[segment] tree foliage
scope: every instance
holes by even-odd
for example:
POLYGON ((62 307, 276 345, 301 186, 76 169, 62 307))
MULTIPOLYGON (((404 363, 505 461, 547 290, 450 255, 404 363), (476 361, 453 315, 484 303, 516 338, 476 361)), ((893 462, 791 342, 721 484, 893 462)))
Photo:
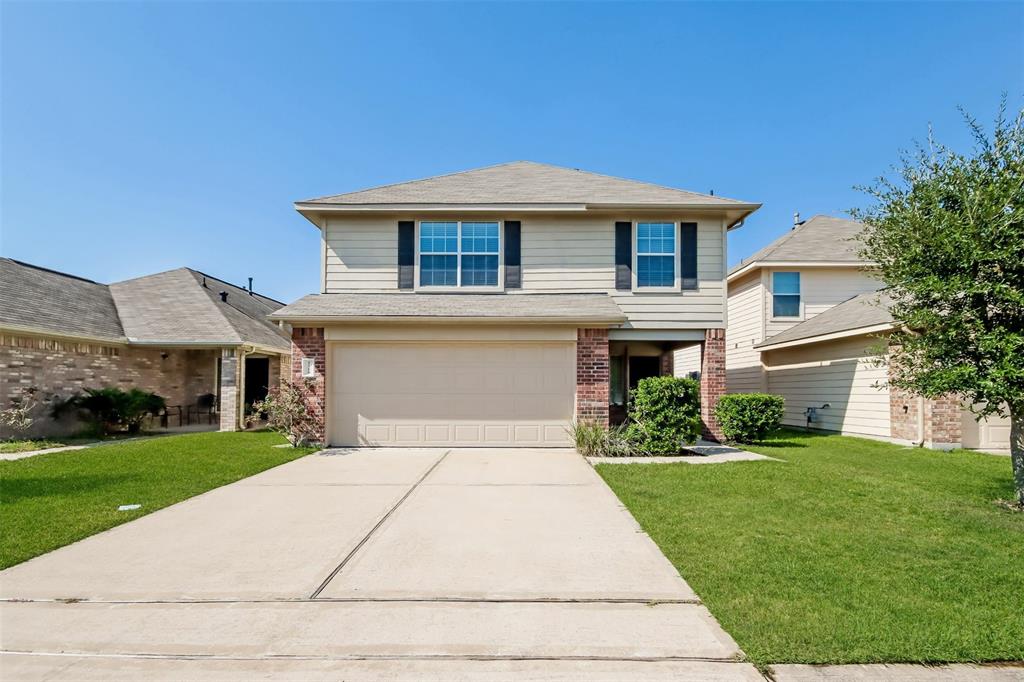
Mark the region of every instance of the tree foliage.
POLYGON ((868 226, 861 237, 862 257, 877 264, 898 327, 892 337, 891 384, 931 398, 954 393, 974 405, 979 415, 1008 412, 1012 422, 1012 441, 1015 481, 1020 501, 1024 502, 1024 447, 1021 422, 1024 418, 1024 110, 1008 120, 1005 97, 991 134, 966 112, 962 112, 976 144, 970 155, 957 152, 932 138, 901 158, 894 178, 879 178, 873 186, 862 188, 873 200, 872 206, 852 213, 868 226))

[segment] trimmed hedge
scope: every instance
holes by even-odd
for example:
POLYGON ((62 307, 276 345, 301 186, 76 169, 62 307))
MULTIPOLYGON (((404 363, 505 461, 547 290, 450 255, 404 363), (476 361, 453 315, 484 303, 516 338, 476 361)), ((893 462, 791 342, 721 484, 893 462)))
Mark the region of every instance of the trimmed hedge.
POLYGON ((653 455, 673 455, 679 453, 684 443, 694 443, 700 435, 700 405, 699 382, 692 379, 667 376, 641 378, 635 391, 631 392, 629 414, 630 423, 626 431, 627 440, 641 453, 653 455))
POLYGON ((715 413, 720 427, 727 440, 732 442, 749 443, 762 440, 771 432, 779 428, 784 410, 784 400, 781 396, 770 394, 753 394, 728 394, 721 397, 715 409, 715 413))

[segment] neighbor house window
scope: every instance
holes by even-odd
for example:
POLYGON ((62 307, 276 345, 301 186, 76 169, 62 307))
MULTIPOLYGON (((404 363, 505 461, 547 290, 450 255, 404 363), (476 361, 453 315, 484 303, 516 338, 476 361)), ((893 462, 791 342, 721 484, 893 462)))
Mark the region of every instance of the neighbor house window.
POLYGON ((450 287, 497 286, 499 269, 499 222, 490 222, 425 221, 420 223, 419 247, 420 253, 420 286, 446 286, 450 287))
POLYGON ((800 272, 774 272, 772 284, 773 302, 773 317, 800 317, 801 303, 800 272))
POLYGON ((636 271, 637 287, 674 287, 676 283, 676 223, 648 222, 637 223, 636 238, 636 271))

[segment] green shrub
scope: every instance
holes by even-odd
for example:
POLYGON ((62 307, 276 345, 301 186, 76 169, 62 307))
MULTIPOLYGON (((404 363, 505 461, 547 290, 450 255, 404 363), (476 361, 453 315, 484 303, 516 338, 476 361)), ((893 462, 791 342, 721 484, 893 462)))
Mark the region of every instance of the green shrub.
POLYGON ((85 389, 85 394, 74 396, 54 406, 53 414, 56 418, 69 411, 77 411, 82 418, 91 423, 97 432, 105 434, 120 430, 135 433, 139 432, 143 421, 147 416, 156 415, 165 408, 165 399, 157 394, 132 388, 128 392, 117 388, 102 388, 100 389, 85 389))
POLYGON ((629 422, 626 435, 630 443, 640 452, 651 455, 677 455, 685 443, 695 442, 700 434, 700 405, 699 382, 693 379, 664 376, 641 379, 630 397, 629 422))
POLYGON ((769 394, 728 394, 721 397, 715 409, 715 414, 722 432, 728 441, 744 443, 749 443, 762 440, 771 432, 779 428, 784 410, 784 400, 781 396, 769 394))
POLYGON ((607 457, 628 456, 633 454, 633 449, 626 437, 625 428, 621 426, 606 427, 597 423, 586 421, 572 423, 569 432, 579 453, 587 457, 607 457))

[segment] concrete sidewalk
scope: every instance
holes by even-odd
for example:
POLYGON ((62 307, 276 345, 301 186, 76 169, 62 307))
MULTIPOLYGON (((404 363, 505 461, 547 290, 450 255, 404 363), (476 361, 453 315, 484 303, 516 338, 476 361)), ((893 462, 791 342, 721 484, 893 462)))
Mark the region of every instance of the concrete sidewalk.
POLYGON ((234 679, 261 676, 288 679, 516 679, 762 680, 752 665, 736 662, 743 654, 583 458, 565 450, 387 450, 325 451, 199 496, 0 573, 3 679, 177 678, 234 679))

